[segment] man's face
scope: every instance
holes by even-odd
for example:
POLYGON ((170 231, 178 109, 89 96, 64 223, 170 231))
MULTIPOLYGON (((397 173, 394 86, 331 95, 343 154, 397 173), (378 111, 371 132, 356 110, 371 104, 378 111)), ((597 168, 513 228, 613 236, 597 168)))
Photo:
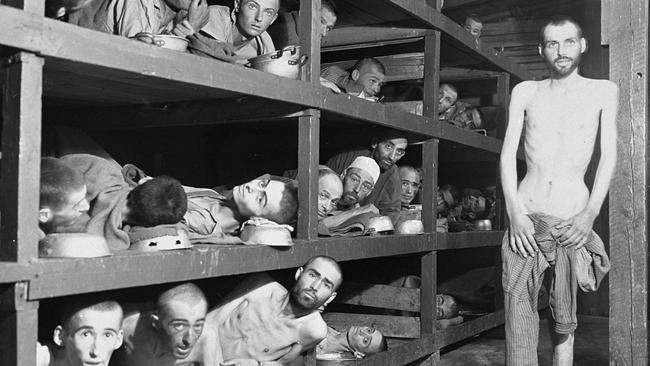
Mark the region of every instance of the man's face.
POLYGON ((457 100, 457 94, 452 89, 445 85, 441 85, 439 89, 439 96, 438 113, 441 114, 445 112, 455 104, 457 100))
POLYGON ((455 312, 456 304, 455 299, 449 295, 443 294, 436 294, 437 310, 437 319, 448 319, 452 318, 456 316, 455 312))
POLYGON ((273 23, 277 17, 279 6, 279 0, 242 0, 236 2, 236 8, 239 2, 239 10, 236 17, 236 24, 240 32, 245 36, 250 38, 255 37, 266 31, 269 26, 273 23))
POLYGON ((343 193, 341 199, 346 205, 351 206, 366 198, 371 193, 374 186, 374 181, 370 173, 364 170, 357 168, 347 168, 346 174, 343 180, 343 193))
POLYGON ((353 73, 355 73, 353 76, 354 83, 360 87, 363 91, 366 97, 375 97, 380 91, 382 86, 385 79, 385 75, 373 65, 367 65, 358 70, 354 70, 353 73), (356 76, 356 81, 355 78, 355 74, 356 76))
POLYGON ((545 28, 544 33, 544 42, 540 47, 540 54, 544 59, 552 73, 557 77, 563 77, 572 73, 579 65, 581 59, 581 55, 586 49, 585 39, 579 36, 579 31, 573 23, 566 22, 560 25, 550 25, 545 28))
POLYGON ((372 327, 366 326, 352 326, 348 329, 347 338, 349 346, 355 351, 363 353, 366 357, 380 352, 380 347, 384 336, 378 331, 372 327))
POLYGON ((340 285, 342 279, 341 274, 337 268, 330 262, 321 258, 317 258, 304 268, 298 270, 296 281, 291 291, 292 299, 305 310, 314 311, 326 304, 335 293, 336 288, 340 285))
POLYGON ((63 227, 71 225, 84 213, 89 210, 89 204, 86 198, 87 190, 85 185, 79 190, 75 191, 68 195, 66 202, 60 208, 50 208, 51 212, 51 216, 47 223, 48 226, 53 227, 63 227))
POLYGON ((401 182, 402 187, 401 200, 402 204, 408 205, 412 202, 420 187, 420 176, 417 171, 415 171, 409 168, 400 168, 400 172, 401 182))
POLYGON ((112 352, 121 346, 123 338, 121 327, 122 317, 122 311, 117 309, 110 311, 101 311, 90 309, 83 309, 74 315, 68 322, 65 328, 61 331, 63 336, 61 345, 66 359, 66 365, 75 366, 83 366, 94 365, 103 366, 108 365, 112 352))
POLYGON ((320 14, 320 22, 319 35, 324 38, 330 30, 334 27, 337 20, 337 17, 329 8, 323 7, 320 14))
POLYGON ((166 351, 172 354, 175 359, 183 359, 188 356, 202 333, 203 328, 207 311, 207 303, 202 300, 191 302, 171 299, 163 309, 159 309, 158 320, 158 328, 166 351))
POLYGON ((482 23, 470 18, 469 18, 465 20, 464 27, 473 36, 477 39, 480 37, 483 26, 483 24, 482 23))
POLYGON ((382 171, 386 170, 390 168, 405 155, 405 150, 408 143, 407 139, 403 138, 396 138, 379 142, 379 143, 372 145, 373 150, 373 157, 382 171))
POLYGON ((321 219, 327 216, 336 206, 343 193, 343 186, 341 180, 335 174, 328 174, 319 178, 318 208, 318 215, 321 219))
POLYGON ((285 186, 282 182, 271 180, 268 176, 264 176, 233 188, 233 198, 238 208, 241 215, 245 217, 260 217, 267 218, 281 211, 281 201, 285 190, 285 186))
POLYGON ((486 199, 482 195, 476 194, 469 194, 462 197, 461 202, 462 207, 464 212, 471 218, 475 218, 485 211, 487 206, 486 199))

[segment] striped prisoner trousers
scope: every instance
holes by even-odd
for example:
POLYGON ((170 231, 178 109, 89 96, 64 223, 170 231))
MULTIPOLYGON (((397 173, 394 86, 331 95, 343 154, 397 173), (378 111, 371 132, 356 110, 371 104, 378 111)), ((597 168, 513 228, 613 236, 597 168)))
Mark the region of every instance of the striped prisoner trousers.
MULTIPOLYGON (((554 331, 560 334, 572 334, 577 326, 576 306, 578 285, 576 280, 575 249, 558 246, 555 237, 559 231, 553 227, 560 223, 562 219, 539 213, 529 215, 535 227, 534 236, 540 250, 539 254, 533 257, 524 258, 512 251, 509 245, 508 230, 504 236, 502 246, 503 274, 502 279, 505 300, 506 366, 521 366, 538 365, 537 350, 539 332, 538 295, 543 283, 544 273, 548 268, 552 269, 549 293, 549 303, 552 315, 555 322, 554 331)), ((592 236, 585 248, 589 251, 604 251, 604 245, 596 233, 592 231, 592 236)))

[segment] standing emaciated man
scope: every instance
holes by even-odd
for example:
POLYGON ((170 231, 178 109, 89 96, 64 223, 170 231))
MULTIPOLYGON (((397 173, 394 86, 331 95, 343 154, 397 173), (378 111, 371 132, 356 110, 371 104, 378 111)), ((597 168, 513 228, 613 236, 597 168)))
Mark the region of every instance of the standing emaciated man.
MULTIPOLYGON (((585 78, 578 73, 578 66, 587 46, 580 26, 570 18, 558 17, 545 24, 540 31, 539 52, 546 62, 551 76, 543 81, 524 81, 513 88, 509 110, 509 121, 501 156, 501 177, 510 226, 502 245, 506 322, 506 354, 508 365, 537 365, 537 349, 539 321, 537 310, 537 298, 545 270, 550 267, 553 273, 550 302, 553 311, 555 339, 553 365, 571 365, 573 358, 574 331, 576 327, 576 291, 578 283, 584 290, 578 270, 581 255, 585 247, 591 256, 599 255, 603 244, 591 228, 605 198, 616 163, 616 120, 618 95, 617 86, 610 81, 585 78), (592 155, 600 126, 600 157, 592 191, 585 186, 584 177, 592 155), (517 188, 516 154, 522 130, 527 170, 525 176, 517 188)), ((599 271, 596 275, 596 287, 603 274, 599 271)), ((597 258, 608 267, 606 256, 597 258)))

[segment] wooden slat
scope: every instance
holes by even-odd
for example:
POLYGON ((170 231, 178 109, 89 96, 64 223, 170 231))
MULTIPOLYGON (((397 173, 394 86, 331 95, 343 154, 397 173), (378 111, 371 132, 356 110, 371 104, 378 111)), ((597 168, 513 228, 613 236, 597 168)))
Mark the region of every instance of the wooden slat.
POLYGON ((298 125, 298 175, 297 179, 299 183, 298 192, 298 200, 299 204, 298 215, 297 236, 299 239, 312 240, 316 239, 318 235, 318 216, 317 212, 318 204, 318 172, 320 141, 320 110, 310 110, 310 115, 299 118, 298 125))
POLYGON ((0 183, 0 215, 2 219, 0 223, 0 260, 24 264, 37 257, 38 228, 40 164, 42 70, 43 60, 35 55, 22 52, 7 58, 1 71, 2 97, 2 153, 0 183))
POLYGON ((423 37, 433 31, 426 29, 400 28, 378 27, 368 27, 360 26, 358 27, 345 27, 333 29, 326 37, 322 39, 322 52, 329 52, 337 50, 352 48, 353 47, 341 47, 344 46, 353 46, 355 49, 362 45, 376 45, 377 42, 384 43, 388 41, 411 42, 415 39, 423 37))
POLYGON ((504 233, 503 231, 468 231, 470 232, 448 233, 437 233, 438 238, 436 248, 437 250, 460 249, 483 247, 491 247, 500 246, 504 233))
POLYGON ((81 293, 180 281, 184 281, 254 272, 297 267, 301 265, 312 256, 321 254, 330 255, 339 261, 345 261, 399 255, 423 253, 432 250, 435 242, 435 235, 398 235, 369 237, 320 239, 316 242, 308 242, 296 240, 293 247, 277 249, 266 246, 195 245, 193 249, 188 250, 141 253, 121 252, 109 257, 86 259, 41 259, 32 264, 36 278, 30 282, 29 298, 33 300, 81 293))
POLYGON ((345 281, 339 290, 334 302, 354 305, 397 310, 420 312, 420 290, 402 287, 383 285, 358 283, 345 281))
POLYGON ((97 108, 63 109, 48 110, 45 117, 48 122, 75 125, 88 129, 113 129, 161 127, 211 124, 250 121, 265 121, 298 117, 305 114, 300 106, 292 104, 281 103, 259 98, 248 97, 234 99, 171 103, 97 108))
POLYGON ((605 26, 603 38, 609 45, 609 78, 619 85, 618 142, 618 164, 610 186, 609 213, 609 224, 611 249, 610 254, 612 268, 609 276, 609 343, 610 365, 647 365, 649 361, 648 348, 648 219, 648 116, 648 72, 650 72, 648 60, 648 23, 649 3, 643 0, 620 1, 606 0, 603 4, 602 19, 605 26))
POLYGON ((488 314, 479 318, 464 322, 457 326, 447 328, 439 331, 435 337, 437 346, 442 347, 452 344, 498 326, 504 323, 504 310, 500 310, 496 312, 488 314))
POLYGON ((437 290, 437 252, 430 252, 425 254, 421 258, 420 269, 421 275, 420 304, 420 335, 436 335, 437 302, 436 296, 437 290))
POLYGON ((7 283, 17 282, 22 281, 27 281, 35 277, 33 270, 29 263, 21 264, 16 263, 12 262, 0 262, 0 284, 7 283))

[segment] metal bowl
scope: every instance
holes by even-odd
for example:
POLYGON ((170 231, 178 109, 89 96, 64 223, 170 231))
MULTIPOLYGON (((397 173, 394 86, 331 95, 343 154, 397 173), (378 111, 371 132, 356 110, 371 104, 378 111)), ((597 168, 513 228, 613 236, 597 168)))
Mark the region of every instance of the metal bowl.
POLYGON ((397 233, 402 234, 420 234, 424 233, 424 229, 422 221, 417 219, 411 219, 400 222, 397 226, 397 233))
POLYGON ((277 75, 293 79, 298 79, 300 68, 305 63, 307 58, 305 55, 301 56, 300 53, 300 46, 289 45, 280 50, 279 50, 249 59, 250 66, 255 69, 277 75))
MULTIPOLYGON (((178 228, 175 235, 166 235, 134 241, 131 242, 128 250, 132 251, 147 252, 153 252, 167 250, 187 249, 192 248, 188 233, 186 230, 178 228)), ((152 228, 145 228, 153 230, 156 227, 152 228)))
POLYGON ((257 244, 273 246, 289 246, 293 245, 291 234, 292 228, 288 225, 281 225, 265 219, 254 217, 244 223, 240 235, 240 239, 246 244, 257 244))
POLYGON ((391 220, 388 216, 376 216, 378 217, 373 217, 369 219, 368 226, 368 232, 372 234, 375 233, 382 233, 394 231, 394 227, 391 220))
POLYGON ((487 219, 481 219, 479 220, 475 220, 473 224, 474 224, 474 229, 478 231, 488 231, 492 230, 492 225, 491 220, 487 219))

